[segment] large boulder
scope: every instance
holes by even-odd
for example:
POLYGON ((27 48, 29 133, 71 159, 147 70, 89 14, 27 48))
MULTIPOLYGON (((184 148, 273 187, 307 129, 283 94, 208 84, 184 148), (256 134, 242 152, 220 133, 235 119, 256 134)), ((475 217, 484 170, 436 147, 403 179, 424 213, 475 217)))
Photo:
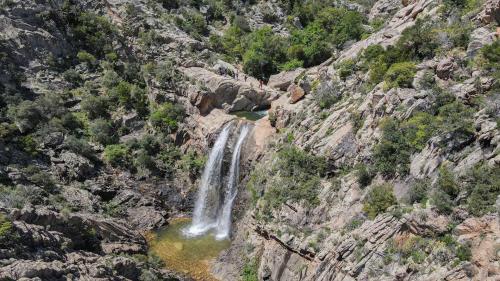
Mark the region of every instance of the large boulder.
POLYGON ((492 22, 500 23, 500 0, 488 0, 483 6, 483 10, 477 15, 476 19, 485 24, 488 24, 492 22))
POLYGON ((197 81, 203 91, 198 91, 191 89, 189 96, 191 103, 197 106, 203 113, 207 114, 213 108, 218 108, 230 112, 245 110, 249 111, 258 108, 265 108, 270 106, 272 100, 276 99, 279 96, 277 92, 267 87, 259 88, 259 82, 251 77, 245 80, 240 76, 237 80, 233 77, 223 76, 215 73, 203 68, 197 67, 190 67, 188 68, 182 67, 178 69, 189 79, 197 81))
POLYGON ((289 87, 288 91, 290 94, 289 104, 293 104, 297 102, 302 99, 305 95, 305 91, 299 86, 294 84, 289 87))
POLYGON ((477 54, 477 53, 483 46, 488 45, 493 43, 496 37, 495 32, 485 27, 481 27, 476 29, 471 33, 470 38, 469 44, 467 48, 467 55, 468 57, 472 57, 477 54))
POLYGON ((56 158, 53 158, 52 161, 56 174, 63 180, 67 182, 72 180, 76 180, 81 181, 90 178, 94 174, 95 170, 94 164, 88 159, 84 157, 69 151, 65 151, 56 158))
POLYGON ((290 71, 286 71, 278 73, 279 74, 271 75, 270 77, 267 85, 272 88, 273 88, 284 91, 286 90, 304 70, 303 68, 297 68, 297 69, 290 71))
POLYGON ((454 70, 458 67, 456 63, 454 62, 452 58, 447 58, 439 62, 436 68, 436 73, 439 78, 445 80, 449 79, 453 73, 454 70))

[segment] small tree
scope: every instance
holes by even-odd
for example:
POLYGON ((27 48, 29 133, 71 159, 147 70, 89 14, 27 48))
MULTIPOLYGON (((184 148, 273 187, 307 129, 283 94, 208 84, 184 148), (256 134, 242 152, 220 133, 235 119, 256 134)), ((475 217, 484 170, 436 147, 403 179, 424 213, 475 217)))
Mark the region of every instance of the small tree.
POLYGON ((129 159, 128 156, 129 152, 126 146, 122 144, 118 144, 114 145, 107 145, 104 151, 104 158, 105 162, 115 167, 121 166, 124 167, 129 163, 129 159))
POLYGON ((163 130, 170 134, 172 132, 178 129, 178 122, 182 121, 184 117, 184 109, 180 105, 169 103, 168 102, 161 105, 158 109, 151 113, 150 118, 151 123, 153 127, 159 130, 163 130))
POLYGON ((396 87, 403 87, 410 88, 416 72, 416 67, 414 63, 410 62, 402 62, 400 63, 396 63, 390 66, 385 75, 385 88, 389 89, 396 87))
POLYGON ((367 213, 367 214, 370 219, 374 219, 377 215, 384 212, 391 206, 397 204, 396 198, 393 193, 393 186, 389 184, 383 184, 374 187, 368 194, 365 199, 363 207, 363 211, 367 213))
POLYGON ((455 180, 454 176, 447 167, 446 165, 442 165, 439 169, 439 176, 436 185, 437 189, 442 191, 449 195, 452 199, 456 197, 457 196, 459 192, 459 188, 455 180))

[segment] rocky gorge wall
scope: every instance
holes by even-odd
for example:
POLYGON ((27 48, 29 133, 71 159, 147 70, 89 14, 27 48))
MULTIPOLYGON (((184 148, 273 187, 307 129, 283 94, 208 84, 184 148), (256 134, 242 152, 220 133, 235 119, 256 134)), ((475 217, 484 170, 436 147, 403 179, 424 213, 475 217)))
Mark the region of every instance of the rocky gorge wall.
POLYGON ((334 48, 322 63, 273 74, 261 89, 258 80, 242 70, 241 62, 230 60, 208 37, 214 34, 223 36, 235 21, 233 13, 245 19, 251 32, 266 26, 284 39, 305 28, 281 1, 235 1, 217 21, 208 16, 205 34, 198 34, 185 24, 191 12, 201 12, 201 7, 175 1, 1 1, 0 6, 0 212, 0 279, 12 280, 190 280, 147 254, 146 232, 167 226, 169 218, 191 214, 204 160, 224 124, 236 119, 232 111, 269 109, 269 116, 255 122, 255 128, 242 151, 241 184, 235 204, 231 247, 213 263, 213 274, 222 280, 496 280, 499 274, 498 255, 498 168, 499 164, 498 91, 498 65, 482 51, 497 42, 499 1, 467 1, 467 7, 450 7, 448 1, 340 1, 334 5, 362 14, 364 34, 357 40, 349 40, 334 48), (383 50, 373 48, 372 58, 366 50, 378 44, 383 50), (239 77, 229 75, 238 69, 239 77))

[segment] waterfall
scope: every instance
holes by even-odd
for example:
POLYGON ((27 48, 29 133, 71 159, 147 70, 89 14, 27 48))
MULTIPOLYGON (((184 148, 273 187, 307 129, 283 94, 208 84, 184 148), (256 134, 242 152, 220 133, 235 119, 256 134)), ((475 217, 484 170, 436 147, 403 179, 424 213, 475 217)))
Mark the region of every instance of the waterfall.
POLYGON ((216 238, 219 239, 224 239, 228 237, 230 232, 231 220, 231 212, 233 203, 237 193, 237 185, 239 177, 240 154, 242 145, 250 129, 249 124, 244 124, 241 128, 239 136, 232 155, 230 170, 226 188, 225 192, 225 196, 224 203, 222 208, 222 212, 218 218, 216 238))
POLYGON ((241 149, 246 137, 250 131, 250 127, 247 123, 242 125, 236 142, 234 146, 230 164, 229 173, 224 189, 222 188, 223 184, 223 171, 222 166, 224 155, 224 151, 229 138, 232 125, 228 123, 219 135, 211 151, 203 173, 195 205, 192 224, 183 232, 188 236, 197 236, 205 233, 210 230, 214 229, 216 234, 216 239, 224 239, 229 236, 231 221, 231 211, 233 203, 237 193, 237 186, 239 175, 239 170, 241 149))
POLYGON ((187 230, 186 234, 193 236, 196 236, 204 233, 210 229, 213 228, 217 221, 218 210, 220 202, 219 197, 221 181, 222 164, 224 153, 224 151, 229 135, 231 125, 230 123, 225 126, 215 142, 204 169, 197 199, 195 205, 192 224, 187 230))

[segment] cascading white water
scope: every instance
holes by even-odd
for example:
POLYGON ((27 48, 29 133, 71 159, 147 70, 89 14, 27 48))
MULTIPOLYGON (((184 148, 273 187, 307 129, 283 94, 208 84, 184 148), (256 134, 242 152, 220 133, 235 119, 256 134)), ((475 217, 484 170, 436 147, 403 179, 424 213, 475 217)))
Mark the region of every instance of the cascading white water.
POLYGON ((224 154, 224 150, 230 133, 231 124, 229 122, 223 129, 219 135, 211 151, 203 173, 193 215, 193 220, 191 225, 185 232, 186 235, 191 236, 201 235, 216 225, 220 201, 219 197, 221 186, 222 163, 224 154))
POLYGON ((251 127, 247 124, 242 125, 240 133, 232 155, 230 170, 225 192, 224 203, 222 208, 222 212, 219 217, 216 228, 217 228, 216 237, 218 239, 224 239, 228 237, 230 232, 231 222, 231 212, 234 200, 236 196, 237 192, 237 186, 239 175, 240 158, 241 150, 242 145, 251 127))
POLYGON ((233 150, 229 171, 229 175, 227 179, 225 189, 222 191, 222 181, 223 175, 222 170, 222 166, 226 144, 230 135, 231 123, 224 127, 217 139, 211 151, 203 173, 193 215, 192 225, 183 231, 188 236, 197 236, 205 233, 210 230, 215 229, 216 239, 224 239, 229 236, 231 221, 231 211, 233 203, 237 193, 237 183, 239 176, 239 171, 241 148, 250 130, 250 125, 244 123, 240 129, 239 135, 233 150))

